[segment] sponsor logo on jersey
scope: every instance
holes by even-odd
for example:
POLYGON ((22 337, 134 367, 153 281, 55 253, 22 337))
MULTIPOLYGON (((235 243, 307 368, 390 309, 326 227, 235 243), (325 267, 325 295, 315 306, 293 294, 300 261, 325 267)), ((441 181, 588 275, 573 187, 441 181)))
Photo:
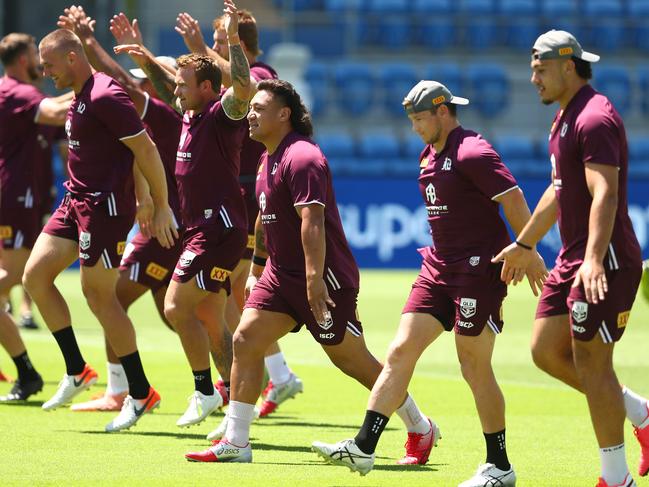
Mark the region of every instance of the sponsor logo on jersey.
POLYGON ((559 54, 560 56, 564 56, 571 55, 573 52, 573 48, 571 47, 564 47, 559 49, 559 54))
POLYGON ((266 208, 266 196, 264 192, 261 192, 259 196, 259 206, 262 212, 264 212, 266 208))
POLYGON ((168 273, 168 269, 165 268, 158 264, 154 262, 150 262, 147 266, 146 271, 145 269, 146 274, 155 279, 161 281, 165 278, 168 273))
POLYGON ((118 256, 119 255, 123 255, 125 251, 126 245, 126 241, 120 241, 122 242, 118 242, 116 248, 118 256))
POLYGON ((469 264, 474 267, 478 265, 480 262, 480 256, 471 256, 469 260, 469 264))
POLYGON ((460 312, 463 317, 467 318, 471 318, 476 314, 477 308, 477 299, 471 298, 460 298, 460 312))
POLYGON ((446 171, 450 171, 452 168, 452 161, 450 157, 446 157, 443 163, 442 170, 446 171))
POLYGON ((587 318, 588 314, 588 302, 576 301, 573 304, 571 312, 572 313, 572 317, 575 322, 580 323, 584 322, 587 318))
POLYGON ((231 271, 217 267, 213 267, 210 274, 210 278, 213 280, 220 281, 218 282, 223 282, 228 278, 231 273, 231 271))
POLYGON ((188 250, 185 250, 181 255, 179 259, 179 263, 180 267, 188 267, 193 261, 196 256, 196 254, 195 253, 188 250))
POLYGON ((322 339, 332 339, 335 337, 335 333, 322 333, 318 336, 322 339))
POLYGON ((82 250, 86 250, 90 247, 91 243, 91 234, 88 232, 81 232, 79 236, 79 245, 82 250))
POLYGON ((577 333, 581 334, 586 332, 586 328, 584 326, 572 324, 572 330, 576 333, 577 333))
POLYGON ((79 258, 85 259, 89 259, 90 258, 89 254, 80 252, 79 254, 79 258))
POLYGON ((432 204, 430 205, 434 205, 437 199, 436 195, 436 191, 434 185, 431 183, 429 183, 425 190, 426 199, 432 204))
POLYGON ((568 129, 568 125, 567 122, 564 122, 561 128, 560 136, 561 138, 565 137, 566 134, 568 129))
POLYGON ((474 323, 467 321, 458 320, 457 322, 457 326, 469 329, 474 327, 474 323))
POLYGON ((618 328, 622 328, 626 327, 627 324, 630 316, 630 310, 628 310, 618 314, 617 322, 617 326, 618 328))
POLYGON ((9 239, 13 237, 13 228, 10 226, 0 226, 0 238, 3 239, 9 239))
POLYGON ((248 235, 247 248, 252 249, 254 249, 255 245, 255 236, 253 235, 248 235))

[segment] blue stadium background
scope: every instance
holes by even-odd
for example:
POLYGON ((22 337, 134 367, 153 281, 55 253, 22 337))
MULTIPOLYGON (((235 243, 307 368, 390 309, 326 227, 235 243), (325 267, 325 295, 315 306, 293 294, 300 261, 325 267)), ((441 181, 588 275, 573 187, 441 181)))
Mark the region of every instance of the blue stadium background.
MULTIPOLYGON (((337 197, 348 237, 361 267, 415 267, 420 264, 416 248, 430 243, 416 183, 421 142, 411 131, 400 106, 404 95, 419 79, 436 79, 447 85, 454 93, 471 98, 471 105, 459 113, 463 125, 480 132, 493 143, 522 186, 532 207, 549 182, 547 134, 555 108, 543 107, 529 81, 529 51, 537 35, 551 28, 563 28, 575 34, 585 49, 601 54, 603 61, 595 65, 593 84, 613 101, 626 123, 630 152, 630 214, 646 257, 649 253, 649 134, 646 129, 649 115, 649 0, 239 0, 238 5, 253 11, 260 25, 260 44, 265 53, 263 58, 277 68, 280 76, 295 83, 313 111, 317 140, 326 154, 335 175, 337 197)), ((211 20, 219 14, 218 2, 197 0, 97 0, 81 4, 104 26, 112 14, 120 10, 140 19, 146 42, 158 54, 178 55, 186 51, 181 38, 172 30, 177 12, 187 11, 200 20, 206 40, 211 43, 211 20)), ((20 29, 41 36, 52 29, 57 15, 67 3, 56 0, 41 3, 37 19, 24 2, 1 0, 3 33, 20 29)), ((548 263, 552 263, 560 244, 555 230, 545 238, 540 248, 548 263)), ((98 30, 97 36, 106 47, 113 44, 107 31, 98 30)))

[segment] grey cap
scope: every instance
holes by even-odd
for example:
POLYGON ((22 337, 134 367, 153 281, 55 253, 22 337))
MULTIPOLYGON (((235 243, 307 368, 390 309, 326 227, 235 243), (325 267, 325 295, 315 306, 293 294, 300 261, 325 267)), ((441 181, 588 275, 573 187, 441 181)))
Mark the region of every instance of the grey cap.
POLYGON ((436 81, 426 80, 422 80, 413 87, 402 102, 405 110, 408 114, 430 110, 444 103, 450 103, 460 105, 469 105, 469 100, 461 97, 455 96, 442 84, 436 81))
POLYGON ((574 36, 568 32, 560 30, 550 30, 537 38, 532 49, 532 58, 540 60, 576 57, 588 62, 599 62, 600 56, 583 50, 581 46, 574 36))
MULTIPOLYGON (((177 66, 176 59, 172 57, 168 56, 156 56, 156 60, 160 63, 173 67, 174 69, 178 67, 177 66)), ((139 79, 146 79, 147 76, 142 69, 138 68, 134 68, 129 70, 132 76, 139 79)))

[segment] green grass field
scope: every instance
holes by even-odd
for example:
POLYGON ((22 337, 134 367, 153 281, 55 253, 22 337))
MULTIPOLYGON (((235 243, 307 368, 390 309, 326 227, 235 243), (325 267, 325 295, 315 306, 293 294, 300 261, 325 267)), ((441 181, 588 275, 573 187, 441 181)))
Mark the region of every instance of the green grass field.
MULTIPOLYGON (((363 418, 368 392, 336 369, 306 331, 286 337, 281 344, 291 367, 304 381, 305 393, 283 405, 272 417, 255 422, 251 430, 254 464, 198 464, 185 462, 183 453, 209 446, 204 437, 221 419, 220 413, 199 426, 180 430, 175 425, 193 388, 192 377, 177 337, 166 329, 159 320, 148 295, 131 310, 147 375, 163 397, 161 408, 152 415, 146 416, 129 432, 107 435, 102 430, 114 413, 74 413, 66 409, 45 413, 39 405, 53 394, 64 370, 63 360, 49 331, 23 332, 33 362, 47 382, 44 391, 25 404, 0 407, 1 448, 0 453, 0 485, 196 485, 206 483, 235 487, 247 485, 284 486, 454 486, 469 477, 484 458, 484 443, 470 391, 461 378, 451 335, 446 333, 423 355, 410 388, 420 407, 435 419, 442 429, 443 438, 425 466, 405 468, 394 464, 403 452, 405 429, 395 414, 379 445, 375 469, 364 478, 343 468, 323 464, 310 449, 312 440, 335 441, 354 435, 363 418)), ((507 432, 509 456, 517 471, 520 486, 594 486, 599 472, 599 457, 584 398, 539 372, 531 361, 528 344, 536 301, 527 287, 512 288, 505 305, 506 332, 497 341, 494 364, 507 401, 507 432)), ((397 327, 400 311, 416 272, 364 272, 361 280, 360 311, 369 348, 381 359, 397 327)), ((626 334, 617 348, 616 367, 621 380, 643 395, 649 395, 648 305, 638 298, 626 334)), ((84 302, 76 273, 68 272, 58 282, 70 304, 76 333, 85 357, 100 372, 100 383, 77 400, 83 400, 104 388, 105 366, 101 329, 84 302)), ((627 455, 632 473, 636 471, 639 451, 630 426, 626 427, 627 455)), ((16 375, 10 360, 3 351, 0 358, 1 370, 16 375)), ((635 478, 639 486, 649 485, 648 480, 635 478)), ((0 383, 0 395, 11 387, 0 383)))

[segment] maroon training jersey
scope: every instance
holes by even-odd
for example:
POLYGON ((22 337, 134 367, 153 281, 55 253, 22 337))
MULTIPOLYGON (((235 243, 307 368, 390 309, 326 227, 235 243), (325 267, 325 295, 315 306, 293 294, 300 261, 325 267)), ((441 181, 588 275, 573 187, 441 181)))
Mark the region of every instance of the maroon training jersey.
POLYGON ((553 185, 558 202, 558 221, 562 242, 562 248, 557 259, 557 264, 562 271, 576 271, 583 261, 588 237, 589 218, 592 198, 586 184, 585 163, 612 165, 619 169, 618 203, 613 232, 604 263, 606 268, 613 270, 641 265, 641 251, 628 214, 627 196, 628 150, 625 129, 622 119, 609 100, 587 84, 574 96, 565 109, 556 114, 550 134, 549 151, 554 173, 553 185))
POLYGON ((239 184, 240 154, 243 141, 246 134, 246 118, 237 121, 229 118, 223 109, 220 101, 211 101, 202 112, 191 117, 187 112, 184 116, 181 135, 177 153, 175 173, 177 181, 183 222, 188 228, 208 224, 220 217, 226 228, 238 228, 247 230, 246 212, 239 184))
POLYGON ((326 256, 325 261, 324 278, 332 290, 359 287, 359 272, 344 233, 333 190, 331 173, 324 155, 316 144, 306 137, 293 132, 285 137, 272 155, 264 152, 260 160, 256 186, 256 190, 269 258, 271 272, 287 273, 300 276, 305 276, 305 260, 301 237, 301 220, 296 211, 296 206, 310 204, 319 204, 325 207, 326 256))
POLYGON ((142 120, 149 129, 151 138, 157 147, 164 167, 168 191, 168 202, 179 225, 181 223, 180 206, 175 175, 176 155, 182 128, 182 118, 176 111, 160 100, 145 94, 147 99, 142 116, 142 120))
POLYGON ((120 141, 135 136, 146 130, 129 96, 116 80, 103 73, 97 72, 88 79, 80 92, 76 95, 69 109, 66 125, 69 146, 68 167, 70 178, 65 187, 73 193, 96 193, 112 195, 109 205, 111 214, 123 214, 134 211, 135 203, 132 168, 134 158, 130 149, 120 141))
POLYGON ((0 178, 1 208, 14 208, 18 207, 31 208, 39 204, 35 178, 34 168, 40 148, 38 137, 38 126, 35 121, 39 105, 46 96, 35 87, 30 84, 21 82, 13 78, 6 76, 0 79, 0 178))
POLYGON ((477 133, 459 126, 450 132, 443 150, 438 154, 432 145, 426 146, 420 157, 419 187, 427 209, 433 244, 423 252, 424 257, 437 268, 452 271, 454 263, 464 267, 467 261, 473 266, 486 262, 510 242, 505 224, 499 214, 499 204, 493 199, 517 187, 515 179, 490 144, 477 133))

